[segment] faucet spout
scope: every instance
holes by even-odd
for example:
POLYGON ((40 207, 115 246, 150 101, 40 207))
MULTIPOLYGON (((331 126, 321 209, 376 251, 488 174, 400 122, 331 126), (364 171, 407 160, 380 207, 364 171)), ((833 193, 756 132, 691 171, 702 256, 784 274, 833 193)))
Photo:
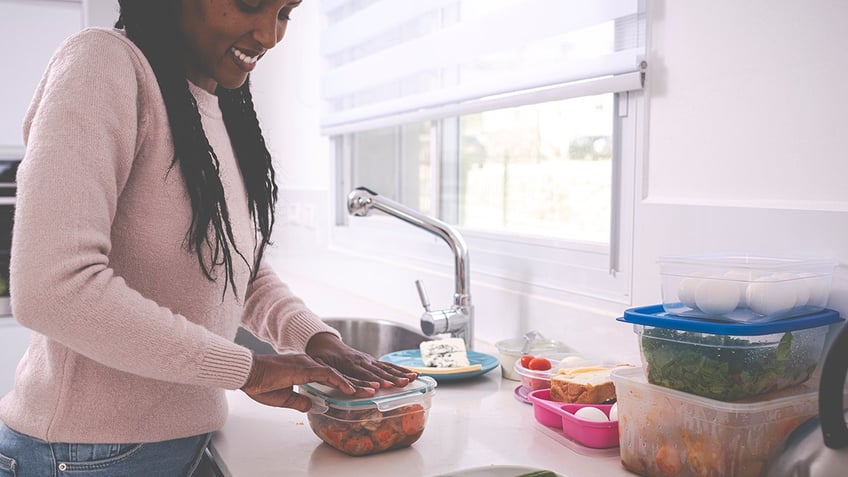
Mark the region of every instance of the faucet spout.
MULTIPOLYGON (((352 190, 348 197, 348 210, 351 215, 363 217, 368 216, 374 209, 390 215, 439 237, 448 244, 454 256, 454 272, 455 290, 453 307, 449 310, 431 312, 428 309, 422 317, 422 330, 428 335, 447 332, 464 338, 469 349, 473 346, 473 307, 471 303, 470 289, 469 259, 467 246, 461 235, 449 224, 382 196, 364 187, 360 187, 352 190)), ((419 284, 419 293, 423 290, 419 284)))

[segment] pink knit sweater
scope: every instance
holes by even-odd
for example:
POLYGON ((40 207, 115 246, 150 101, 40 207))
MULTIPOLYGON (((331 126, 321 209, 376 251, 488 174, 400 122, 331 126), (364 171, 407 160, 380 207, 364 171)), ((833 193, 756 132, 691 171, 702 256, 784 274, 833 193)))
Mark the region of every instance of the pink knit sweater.
MULTIPOLYGON (((172 439, 216 430, 222 426, 228 413, 224 390, 242 387, 252 364, 251 351, 232 342, 240 323, 279 349, 303 350, 312 335, 329 329, 291 293, 266 263, 261 266, 256 281, 249 282, 249 267, 234 255, 234 276, 239 299, 229 289, 222 299, 223 277, 212 283, 204 277, 195 254, 188 250, 185 239, 192 213, 179 166, 171 168, 174 151, 164 103, 153 72, 140 50, 118 30, 88 29, 71 37, 57 51, 40 83, 24 123, 26 153, 19 170, 11 268, 12 309, 16 320, 33 330, 31 344, 17 369, 14 390, 0 400, 0 419, 15 430, 50 442, 125 443, 172 439)), ((254 228, 248 210, 245 190, 215 96, 190 84, 199 107, 205 132, 219 159, 221 177, 239 250, 249 258, 255 246, 254 228)))

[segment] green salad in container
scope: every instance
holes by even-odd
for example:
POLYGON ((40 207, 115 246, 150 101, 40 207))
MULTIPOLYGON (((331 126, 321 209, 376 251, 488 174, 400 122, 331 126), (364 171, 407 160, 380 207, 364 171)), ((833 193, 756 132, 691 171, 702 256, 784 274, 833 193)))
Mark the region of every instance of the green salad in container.
POLYGON ((722 401, 736 401, 778 390, 806 381, 814 373, 822 347, 814 343, 804 343, 805 339, 793 336, 793 332, 784 332, 778 343, 763 343, 741 337, 706 334, 662 328, 645 328, 641 338, 641 347, 648 377, 650 383, 722 401))

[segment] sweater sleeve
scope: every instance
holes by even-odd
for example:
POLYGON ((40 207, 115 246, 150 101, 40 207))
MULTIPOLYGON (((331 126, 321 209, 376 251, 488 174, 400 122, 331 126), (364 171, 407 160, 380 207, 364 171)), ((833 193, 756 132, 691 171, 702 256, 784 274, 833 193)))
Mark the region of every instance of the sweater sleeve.
POLYGON ((74 351, 107 366, 141 376, 171 382, 236 389, 245 383, 252 364, 252 352, 164 307, 133 289, 110 267, 111 229, 121 191, 127 182, 140 143, 144 141, 147 122, 144 105, 160 93, 147 63, 126 39, 111 31, 88 29, 68 39, 54 55, 33 100, 24 123, 26 151, 17 175, 18 189, 10 269, 13 315, 24 325, 74 351))
POLYGON ((305 306, 304 302, 292 293, 288 287, 280 279, 267 261, 263 260, 256 277, 251 283, 247 291, 244 313, 242 320, 243 326, 256 336, 264 341, 271 343, 278 351, 286 349, 304 350, 310 338, 319 332, 329 332, 339 336, 335 329, 327 325, 317 316, 305 306))

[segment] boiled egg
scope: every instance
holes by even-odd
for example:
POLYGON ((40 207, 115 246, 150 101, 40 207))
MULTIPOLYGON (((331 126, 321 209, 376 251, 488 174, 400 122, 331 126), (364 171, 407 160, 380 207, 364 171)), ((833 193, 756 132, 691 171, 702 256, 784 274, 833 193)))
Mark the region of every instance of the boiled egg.
POLYGON ((612 421, 617 421, 618 419, 618 414, 617 403, 616 403, 611 406, 611 407, 609 411, 609 420, 612 421))
POLYGON ((738 306, 740 299, 740 292, 737 283, 732 281, 718 278, 706 278, 701 280, 696 289, 694 297, 697 307, 706 314, 713 315, 721 315, 731 312, 738 306))
POLYGON ((795 280, 791 280, 781 279, 781 275, 771 275, 763 277, 757 279, 749 285, 747 289, 746 300, 748 307, 753 311, 761 315, 771 315, 787 311, 795 307, 798 294, 796 289, 795 280))
POLYGON ((694 294, 695 294, 695 290, 700 282, 700 278, 688 277, 681 280, 678 290, 678 299, 687 307, 694 309, 696 306, 694 294))
POLYGON ((816 307, 826 307, 829 297, 830 283, 829 278, 822 276, 817 276, 811 273, 802 273, 801 275, 803 279, 801 281, 806 283, 809 290, 809 296, 807 302, 808 305, 816 307))
POLYGON ((573 414, 577 417, 588 421, 599 422, 608 422, 609 419, 604 412, 597 408, 588 406, 579 409, 573 414))

